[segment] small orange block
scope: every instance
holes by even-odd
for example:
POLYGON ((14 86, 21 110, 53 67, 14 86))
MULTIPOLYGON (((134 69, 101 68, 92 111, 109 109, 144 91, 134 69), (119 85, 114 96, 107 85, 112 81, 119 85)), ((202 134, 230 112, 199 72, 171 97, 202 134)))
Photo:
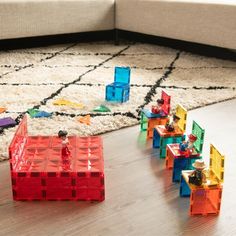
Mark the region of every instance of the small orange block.
POLYGON ((4 107, 0 107, 0 113, 4 113, 7 109, 4 107))
POLYGON ((78 120, 79 122, 87 125, 90 125, 91 121, 90 123, 90 117, 91 119, 90 115, 86 115, 86 116, 79 117, 78 120))
POLYGON ((152 118, 148 120, 147 134, 147 138, 150 139, 154 138, 153 137, 153 129, 156 127, 154 126, 161 125, 166 125, 167 121, 168 123, 168 118, 152 118))

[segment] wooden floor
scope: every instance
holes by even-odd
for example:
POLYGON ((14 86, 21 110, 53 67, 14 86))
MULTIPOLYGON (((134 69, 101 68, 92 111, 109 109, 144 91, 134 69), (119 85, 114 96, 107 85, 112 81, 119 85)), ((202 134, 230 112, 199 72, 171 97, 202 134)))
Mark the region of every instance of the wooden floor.
MULTIPOLYGON (((103 135, 104 141, 105 170, 106 180, 106 200, 101 203, 71 202, 13 202, 12 197, 8 162, 0 163, 0 235, 48 235, 52 236, 67 235, 107 235, 111 236, 122 235, 140 235, 144 236, 149 235, 208 235, 236 235, 236 142, 235 138, 236 130, 236 100, 226 102, 202 108, 189 113, 188 129, 193 119, 206 128, 207 143, 211 141, 226 155, 225 180, 221 212, 219 216, 201 217, 190 217, 188 213, 189 198, 179 198, 179 184, 171 183, 171 171, 164 170, 164 161, 157 158, 157 152, 151 148, 151 142, 146 142, 145 133, 140 133, 138 126, 124 129, 103 135)), ((204 158, 208 163, 209 151, 209 146, 205 144, 204 153, 204 158)))

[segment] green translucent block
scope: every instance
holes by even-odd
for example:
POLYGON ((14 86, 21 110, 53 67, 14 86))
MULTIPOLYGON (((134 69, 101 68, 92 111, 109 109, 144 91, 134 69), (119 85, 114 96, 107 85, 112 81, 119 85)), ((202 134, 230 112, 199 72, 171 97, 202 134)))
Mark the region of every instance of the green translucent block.
POLYGON ((107 107, 105 105, 101 105, 93 109, 93 111, 98 112, 111 112, 111 110, 107 107))
POLYGON ((194 146, 195 150, 199 153, 203 153, 202 152, 204 141, 205 130, 198 125, 200 124, 198 124, 194 121, 193 120, 192 130, 192 134, 196 135, 197 136, 197 140, 195 141, 194 146))
POLYGON ((141 124, 140 122, 141 127, 141 131, 146 131, 148 127, 148 119, 144 112, 141 112, 141 124))
POLYGON ((39 110, 37 109, 35 109, 31 108, 33 109, 28 109, 27 112, 30 116, 32 118, 36 117, 34 116, 39 113, 39 110))
POLYGON ((165 148, 167 145, 168 144, 176 143, 180 143, 184 140, 183 136, 175 136, 173 137, 161 137, 160 144, 161 147, 165 148))
POLYGON ((174 137, 161 137, 160 142, 160 158, 166 158, 166 148, 167 144, 177 143, 181 143, 184 139, 184 136, 176 136, 174 137))

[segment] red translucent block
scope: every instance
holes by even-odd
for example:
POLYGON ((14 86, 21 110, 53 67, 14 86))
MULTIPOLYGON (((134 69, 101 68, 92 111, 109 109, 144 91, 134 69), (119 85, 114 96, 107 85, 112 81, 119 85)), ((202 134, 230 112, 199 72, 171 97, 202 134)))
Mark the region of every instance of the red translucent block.
POLYGON ((27 129, 27 124, 26 117, 24 117, 13 139, 9 149, 13 196, 14 200, 72 200, 103 201, 105 198, 104 173, 103 146, 101 137, 82 137, 72 136, 68 137, 70 154, 69 161, 69 169, 64 168, 61 156, 61 140, 56 136, 28 136, 27 129))
POLYGON ((162 90, 162 94, 161 97, 164 101, 164 103, 162 107, 162 109, 166 115, 169 115, 170 113, 170 108, 171 96, 167 94, 164 90, 162 90))

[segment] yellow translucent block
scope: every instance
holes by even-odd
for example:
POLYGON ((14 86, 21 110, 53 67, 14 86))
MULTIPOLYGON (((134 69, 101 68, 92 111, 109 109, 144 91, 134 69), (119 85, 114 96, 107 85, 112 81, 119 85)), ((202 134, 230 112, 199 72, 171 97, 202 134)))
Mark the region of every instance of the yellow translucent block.
POLYGON ((77 108, 82 108, 85 106, 81 103, 76 103, 68 100, 62 99, 57 99, 59 100, 55 100, 53 103, 53 105, 63 106, 67 106, 77 108))
POLYGON ((194 170, 188 170, 186 171, 182 171, 182 175, 188 185, 191 190, 200 189, 200 188, 207 189, 214 187, 221 186, 221 184, 217 178, 214 174, 214 173, 209 170, 204 170, 203 173, 205 174, 206 178, 206 182, 201 185, 202 186, 197 186, 189 183, 189 174, 190 176, 193 171, 194 170))
POLYGON ((183 131, 183 134, 186 130, 187 114, 187 110, 180 104, 178 104, 176 108, 176 114, 180 119, 178 123, 179 128, 183 131))
POLYGON ((210 148, 210 167, 211 173, 212 171, 221 184, 224 180, 224 155, 222 155, 211 143, 210 148))

